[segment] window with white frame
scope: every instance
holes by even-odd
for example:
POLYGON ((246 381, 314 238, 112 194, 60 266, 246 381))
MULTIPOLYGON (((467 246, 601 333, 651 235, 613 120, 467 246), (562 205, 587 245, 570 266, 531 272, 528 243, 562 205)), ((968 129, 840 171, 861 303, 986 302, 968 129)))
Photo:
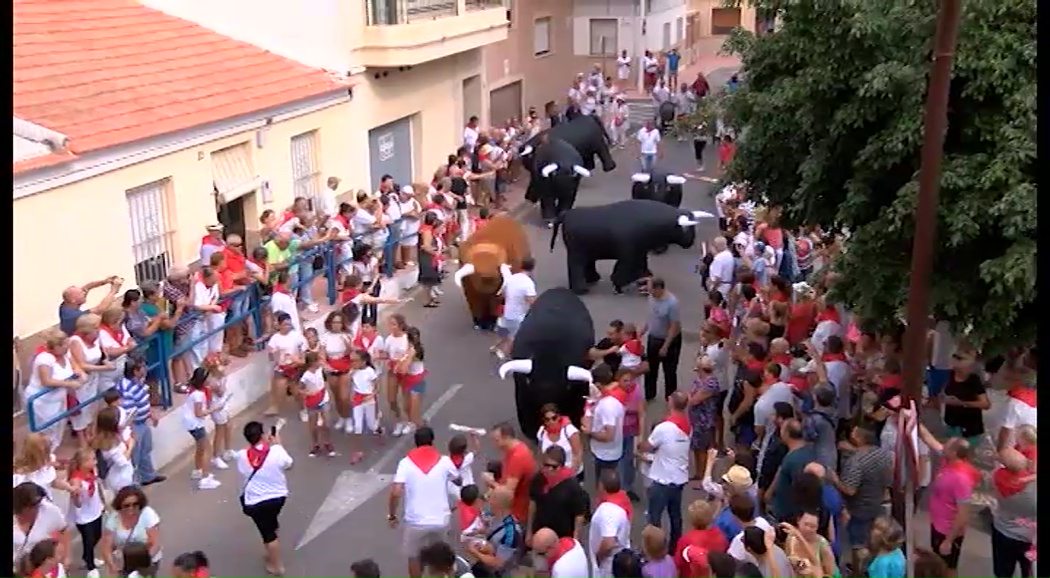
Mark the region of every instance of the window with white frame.
POLYGON ((617 53, 619 24, 618 19, 612 18, 593 18, 589 20, 589 54, 592 56, 611 56, 615 57, 617 53))
POLYGON ((551 18, 547 17, 537 18, 534 22, 534 56, 542 56, 551 53, 551 18))
POLYGON ((134 188, 126 191, 126 202, 128 206, 133 260, 136 284, 140 285, 145 281, 162 281, 173 261, 173 244, 174 230, 171 224, 170 215, 171 179, 165 179, 134 188))
POLYGON ((321 191, 321 173, 318 160, 318 133, 317 130, 294 136, 290 143, 294 198, 302 197, 310 200, 312 205, 316 203, 317 198, 321 191))

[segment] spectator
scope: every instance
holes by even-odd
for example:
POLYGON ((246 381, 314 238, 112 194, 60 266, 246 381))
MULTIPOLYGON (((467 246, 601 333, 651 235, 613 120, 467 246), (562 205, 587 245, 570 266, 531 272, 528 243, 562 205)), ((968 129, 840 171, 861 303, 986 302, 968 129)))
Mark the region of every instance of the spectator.
POLYGON ((97 453, 100 471, 105 472, 104 478, 106 489, 111 493, 115 494, 124 488, 132 486, 135 482, 134 466, 131 459, 134 440, 125 440, 122 434, 119 408, 113 407, 106 407, 99 412, 96 418, 95 425, 96 434, 93 442, 93 446, 97 453))
POLYGON ((59 560, 65 560, 68 554, 70 537, 65 513, 48 499, 44 488, 33 482, 27 481, 14 487, 12 491, 12 501, 14 522, 13 533, 13 562, 17 563, 19 559, 31 552, 38 543, 47 540, 55 540, 57 546, 55 557, 59 560))
POLYGON ((414 265, 417 258, 419 239, 420 220, 422 216, 423 210, 419 202, 415 197, 415 193, 412 187, 406 185, 398 192, 398 202, 402 220, 399 244, 400 260, 406 268, 414 265))
MULTIPOLYGON (((246 315, 252 304, 252 295, 248 293, 242 293, 232 300, 229 310, 231 317, 243 317, 243 319, 228 328, 226 336, 228 352, 232 355, 242 357, 255 350, 245 343, 251 317, 246 315)), ((226 239, 226 245, 223 251, 225 270, 228 280, 238 287, 247 287, 253 280, 244 251, 244 245, 241 236, 236 234, 229 234, 226 239)))
POLYGON ((551 445, 544 450, 541 458, 543 462, 539 475, 533 476, 529 494, 529 518, 525 520, 529 538, 541 528, 549 528, 560 538, 577 536, 586 521, 585 517, 590 509, 590 499, 577 478, 574 470, 565 466, 565 449, 558 445, 551 445))
POLYGON ((803 425, 807 440, 812 443, 817 456, 817 461, 826 468, 833 469, 838 466, 838 450, 836 442, 836 436, 838 428, 838 415, 835 405, 836 393, 829 385, 820 384, 812 390, 815 405, 814 410, 803 415, 803 425))
POLYGON ((293 229, 289 245, 293 250, 289 272, 291 279, 290 283, 299 299, 306 306, 306 310, 312 313, 316 313, 320 310, 314 295, 315 261, 320 255, 317 248, 323 246, 335 237, 335 233, 320 235, 316 215, 310 212, 304 212, 299 216, 300 225, 293 229))
POLYGON ((787 450, 785 455, 766 494, 766 502, 769 507, 769 511, 775 519, 786 521, 790 519, 795 512, 793 497, 791 490, 802 473, 806 465, 816 460, 816 453, 812 446, 804 438, 802 425, 799 420, 793 418, 785 420, 780 430, 780 436, 787 450))
POLYGON ((1022 578, 1030 578, 1033 574, 1033 564, 1026 554, 1034 548, 1035 538, 1035 521, 1037 517, 1037 494, 1034 469, 1034 464, 1016 449, 1006 448, 999 453, 999 460, 1003 465, 992 473, 992 483, 998 506, 992 513, 992 551, 993 571, 996 578, 1011 578, 1019 565, 1022 578))
POLYGON ((141 289, 128 289, 123 295, 121 304, 124 311, 124 326, 135 341, 144 345, 146 349, 142 352, 150 363, 160 363, 160 344, 150 339, 161 329, 168 316, 166 311, 162 314, 158 311, 156 315, 150 316, 143 309, 143 293, 141 289))
POLYGON ((206 555, 201 551, 192 551, 194 552, 183 553, 176 557, 172 564, 172 575, 176 578, 197 578, 209 576, 209 561, 206 555))
POLYGON ((683 392, 674 392, 668 396, 668 415, 666 420, 656 425, 652 430, 648 438, 639 442, 639 451, 653 453, 652 463, 647 474, 651 482, 648 491, 647 521, 651 526, 660 527, 663 514, 666 509, 670 524, 670 543, 675 545, 682 534, 682 494, 689 477, 689 443, 692 433, 686 413, 689 397, 683 392))
POLYGON ((223 337, 222 327, 225 322, 225 314, 219 302, 219 274, 214 268, 204 267, 197 275, 192 291, 192 301, 194 310, 198 312, 189 337, 196 343, 193 347, 192 352, 194 357, 192 363, 193 367, 198 367, 209 354, 222 351, 223 337))
POLYGON ((541 421, 543 425, 537 433, 537 438, 540 452, 544 453, 549 448, 553 446, 561 447, 564 453, 562 465, 571 469, 579 482, 583 483, 584 470, 583 461, 584 453, 580 431, 571 422, 568 417, 560 414, 555 404, 545 404, 540 410, 541 421))
MULTIPOLYGON (((172 339, 172 354, 188 343, 187 338, 192 339, 192 332, 196 325, 194 318, 198 314, 193 306, 193 286, 189 270, 181 266, 173 266, 168 272, 167 278, 162 288, 162 297, 168 304, 170 318, 174 319, 179 303, 183 304, 184 317, 180 317, 174 324, 172 339)), ((174 390, 179 393, 185 393, 185 383, 195 365, 188 351, 172 357, 172 379, 175 385, 174 390)))
MULTIPOLYGON (((104 358, 99 339, 100 316, 92 313, 80 315, 76 322, 76 333, 69 340, 69 348, 72 358, 85 373, 86 383, 75 391, 73 397, 67 398, 70 407, 95 400, 99 392, 99 386, 105 376, 111 374, 114 369, 113 364, 104 358)), ((80 447, 89 447, 93 433, 92 428, 97 405, 88 403, 70 416, 70 425, 78 440, 80 447)))
POLYGON ((752 526, 745 529, 742 535, 742 543, 744 550, 744 556, 734 556, 742 562, 756 564, 764 577, 790 576, 792 572, 792 566, 786 554, 780 546, 774 544, 775 534, 774 529, 764 529, 752 526))
POLYGON ((830 540, 832 550, 837 560, 841 551, 841 527, 840 520, 843 514, 843 504, 842 497, 833 486, 825 481, 827 471, 824 466, 816 462, 812 462, 806 466, 803 472, 796 481, 791 491, 793 497, 794 513, 791 517, 796 519, 798 514, 805 511, 814 512, 818 515, 817 533, 830 540))
POLYGON ((142 486, 146 486, 166 480, 166 476, 157 474, 152 461, 152 429, 158 425, 159 421, 150 404, 150 392, 145 380, 147 368, 141 360, 133 359, 127 363, 124 369, 124 376, 118 388, 121 409, 128 413, 131 420, 132 434, 134 442, 132 446, 131 461, 134 467, 135 483, 142 486))
POLYGON ((206 233, 201 240, 201 244, 199 254, 199 262, 203 265, 209 263, 212 254, 224 251, 226 243, 223 238, 224 227, 221 223, 217 223, 206 226, 206 233))
MULTIPOLYGON (((593 415, 584 417, 581 431, 589 437, 591 454, 594 460, 596 476, 600 477, 604 469, 618 471, 619 460, 624 459, 623 434, 623 423, 625 416, 625 408, 626 394, 614 379, 609 366, 599 365, 592 369, 593 380, 602 394, 594 405, 593 415)), ((626 456, 628 460, 634 456, 626 456)))
POLYGON ((789 402, 781 401, 774 404, 772 421, 766 441, 764 451, 760 451, 758 458, 758 487, 764 498, 765 494, 770 488, 788 450, 780 433, 785 423, 794 417, 794 408, 789 402))
POLYGON ((22 440, 21 445, 13 463, 13 488, 30 481, 42 488, 49 500, 53 500, 52 489, 70 492, 74 490, 64 478, 59 478, 55 467, 56 458, 49 446, 49 439, 40 433, 30 433, 22 440))
POLYGON ((874 431, 868 427, 857 426, 852 429, 849 442, 853 452, 843 465, 841 478, 832 470, 828 472, 829 480, 845 498, 850 517, 846 525, 847 540, 851 544, 853 569, 861 568, 861 551, 867 542, 876 518, 882 514, 882 501, 893 480, 893 456, 890 451, 877 445, 878 439, 874 431))
POLYGON ((497 480, 488 474, 485 479, 492 486, 503 487, 514 493, 512 512, 516 519, 524 521, 529 519, 530 497, 530 489, 533 477, 537 474, 536 462, 528 446, 516 437, 516 433, 512 425, 503 421, 492 428, 492 436, 495 443, 502 453, 502 462, 501 473, 497 480))
POLYGON ((838 570, 834 554, 827 538, 818 532, 821 514, 815 511, 803 511, 797 515, 797 520, 794 524, 785 522, 780 524, 780 528, 787 534, 787 539, 784 547, 791 557, 806 561, 810 567, 819 569, 818 576, 838 576, 838 570))
POLYGON ((265 553, 264 559, 267 572, 278 577, 284 574, 284 567, 281 561, 280 544, 278 540, 279 517, 289 492, 285 472, 293 466, 294 462, 282 445, 275 429, 268 436, 259 421, 251 421, 244 426, 243 434, 250 447, 236 453, 237 470, 245 480, 242 486, 241 504, 243 513, 251 519, 261 535, 265 553))
POLYGON ((680 577, 696 576, 691 571, 693 564, 697 561, 686 555, 686 549, 693 549, 705 552, 725 552, 728 548, 729 544, 728 540, 720 530, 712 525, 716 511, 716 503, 696 499, 688 508, 687 513, 691 528, 679 539, 675 547, 675 563, 680 577))
MULTIPOLYGON (((643 173, 651 173, 658 157, 662 157, 659 146, 661 139, 661 133, 654 125, 653 120, 646 120, 645 125, 637 133, 636 138, 639 144, 640 171, 643 173)), ((653 92, 655 97, 656 91, 653 92)))
POLYGON ((154 509, 150 507, 147 497, 143 491, 136 486, 128 486, 116 493, 112 500, 112 511, 106 514, 103 526, 102 538, 99 545, 99 554, 109 572, 116 574, 121 568, 115 564, 114 554, 130 543, 142 543, 147 545, 153 564, 151 571, 154 575, 163 557, 159 529, 161 518, 154 509))
POLYGON ((639 334, 647 336, 645 351, 649 369, 645 379, 646 400, 650 401, 656 397, 659 373, 661 365, 664 372, 664 392, 666 397, 677 391, 677 370, 682 344, 680 306, 678 298, 666 289, 666 282, 660 278, 652 278, 649 282, 649 319, 639 334))
POLYGON ((632 550, 626 549, 618 552, 612 557, 611 566, 611 573, 607 575, 613 578, 633 578, 637 576, 649 576, 645 572, 645 567, 643 558, 636 552, 632 550))
POLYGON ((621 551, 630 548, 631 519, 633 513, 630 500, 621 489, 619 477, 615 469, 606 469, 599 474, 599 503, 592 516, 589 528, 588 548, 593 577, 612 577, 612 564, 614 556, 621 551))
POLYGON ((31 375, 26 389, 27 403, 31 408, 39 432, 46 437, 52 450, 61 446, 65 430, 64 419, 59 419, 67 407, 67 394, 78 389, 87 383, 88 377, 69 353, 69 339, 63 331, 51 330, 44 334, 43 344, 34 355, 31 365, 31 375))
POLYGON ((73 334, 75 330, 75 322, 78 317, 86 312, 98 314, 107 309, 114 303, 115 298, 123 283, 123 279, 116 276, 112 276, 105 279, 88 283, 80 287, 72 286, 65 289, 62 294, 62 300, 59 306, 59 328, 67 335, 73 334), (88 294, 95 289, 107 286, 108 292, 98 304, 86 311, 82 309, 87 300, 88 294))
POLYGON ((99 342, 106 359, 114 366, 113 370, 102 375, 99 390, 104 391, 117 386, 122 376, 123 369, 128 359, 129 354, 137 348, 138 344, 125 326, 125 311, 120 305, 114 305, 101 313, 99 338, 99 342))
POLYGON ((533 535, 532 546, 534 554, 545 557, 551 578, 578 578, 591 575, 586 552, 578 540, 570 537, 559 538, 555 532, 547 528, 542 528, 533 535))
MULTIPOLYGON (((870 527, 870 549, 871 559, 867 566, 867 575, 880 578, 904 578, 906 574, 906 559, 902 548, 905 538, 903 530, 898 523, 891 518, 882 516, 871 522, 870 527)), ((947 572, 938 576, 948 576, 947 572)))
POLYGON ((357 561, 351 564, 350 568, 354 578, 381 578, 381 573, 377 563, 370 558, 357 561))
POLYGON ((525 554, 526 544, 524 531, 521 524, 511 513, 513 494, 505 488, 497 488, 491 492, 489 499, 493 522, 487 533, 487 538, 483 542, 469 541, 463 546, 476 562, 472 568, 474 575, 491 576, 504 576, 511 569, 517 566, 518 562, 525 554))
MULTIPOLYGON (((162 289, 158 283, 146 280, 141 287, 142 295, 141 312, 150 320, 161 318, 160 329, 160 347, 151 346, 147 351, 147 364, 161 363, 160 352, 164 352, 168 357, 175 352, 175 331, 186 310, 187 303, 185 299, 172 303, 170 309, 164 308, 162 289)), ((183 364, 184 356, 180 355, 169 360, 169 374, 173 383, 181 383, 189 373, 183 364)))
POLYGON ((746 546, 743 541, 746 531, 753 527, 759 529, 763 532, 773 532, 773 526, 764 518, 755 515, 756 503, 745 494, 737 494, 730 499, 729 509, 741 529, 730 541, 727 553, 741 561, 748 561, 748 554, 746 546))
POLYGON ((973 448, 980 444, 985 433, 983 412, 991 408, 983 381, 976 371, 976 352, 967 348, 960 348, 952 355, 953 373, 944 390, 944 422, 949 428, 950 435, 965 438, 973 448))

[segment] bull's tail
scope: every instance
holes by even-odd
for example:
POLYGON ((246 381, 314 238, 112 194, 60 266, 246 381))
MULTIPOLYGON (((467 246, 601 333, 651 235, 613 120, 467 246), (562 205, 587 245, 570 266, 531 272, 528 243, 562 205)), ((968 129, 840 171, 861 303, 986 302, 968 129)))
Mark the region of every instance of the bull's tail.
POLYGON ((552 234, 550 244, 550 252, 553 253, 555 247, 558 234, 560 230, 566 213, 562 212, 556 216, 552 223, 552 234))

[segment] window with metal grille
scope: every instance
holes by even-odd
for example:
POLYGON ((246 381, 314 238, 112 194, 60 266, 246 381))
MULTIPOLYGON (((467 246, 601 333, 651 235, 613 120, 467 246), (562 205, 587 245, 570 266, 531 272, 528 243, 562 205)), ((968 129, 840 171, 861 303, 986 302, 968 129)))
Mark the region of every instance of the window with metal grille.
POLYGON ((136 284, 140 285, 146 280, 159 281, 164 279, 173 259, 173 242, 174 232, 169 219, 170 178, 131 189, 126 191, 126 198, 129 214, 133 258, 136 284))
POLYGON ((292 137, 290 145, 294 196, 308 199, 314 205, 321 190, 321 174, 317 157, 317 130, 292 137))

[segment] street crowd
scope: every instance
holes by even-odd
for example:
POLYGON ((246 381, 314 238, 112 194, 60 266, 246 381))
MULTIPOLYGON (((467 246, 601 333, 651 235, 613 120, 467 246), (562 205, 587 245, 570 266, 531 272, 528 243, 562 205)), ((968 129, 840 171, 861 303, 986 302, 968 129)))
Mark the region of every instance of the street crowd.
MULTIPOLYGON (((192 486, 203 491, 221 486, 217 473, 232 466, 242 475, 240 505, 262 537, 267 573, 284 575, 278 525, 296 449, 281 445, 281 429, 299 424, 310 431, 309 457, 337 457, 335 435, 348 434, 351 463, 364 459, 365 436, 411 436, 415 446, 398 464, 388 502, 388 524, 399 529, 409 576, 694 577, 905 577, 904 541, 919 543, 913 576, 954 576, 975 510, 972 497, 985 485, 996 499, 991 528, 994 576, 1032 576, 1036 508, 1035 347, 988 360, 945 326, 931 322, 925 399, 904 403, 900 331, 874 333, 829 296, 838 278, 832 264, 849 239, 814 226, 792 231, 780 225, 780 212, 742 184, 726 183, 716 196, 721 233, 702 246, 696 285, 671 291, 658 275, 643 283, 650 311, 646 320, 608 320, 606 334, 591 350, 592 395, 581 423, 572 423, 556 405, 541 408, 542 429, 523 433, 508 423, 460 426, 445 449, 435 447, 435 432, 421 417, 427 389, 425 335, 401 313, 380 320, 377 307, 405 301, 380 296, 381 283, 396 269, 416 268, 428 307, 440 306, 445 273, 457 245, 504 208, 506 189, 518 177, 517 146, 543 128, 578 114, 599 114, 613 142, 622 145, 628 119, 622 91, 632 62, 624 53, 615 80, 598 68, 574 81, 563 113, 555 105, 483 131, 472 117, 463 131, 463 143, 424 185, 398 183, 384 175, 375 194, 361 190, 339 203, 337 177, 317 199, 298 199, 286 212, 260 215, 262 244, 246 253, 244 239, 215 224, 202 237, 199 267, 169 269, 166 281, 125 290, 116 276, 64 291, 58 326, 34 353, 27 391, 40 423, 102 393, 101 400, 17 443, 13 482, 13 575, 59 577, 73 566, 70 542, 75 531, 82 539, 81 567, 87 576, 209 576, 206 553, 183 553, 168 563, 162 551, 161 517, 142 488, 165 480, 151 463, 152 428, 158 420, 149 351, 139 355, 137 346, 159 332, 171 351, 193 345, 171 361, 170 373, 185 396, 180 409, 183 428, 194 441, 192 486), (235 451, 225 379, 231 358, 254 350, 257 335, 273 368, 268 415, 297 414, 292 424, 247 422, 235 451), (318 310, 311 281, 321 268, 313 258, 320 246, 338 248, 339 307, 325 317, 322 331, 304 326, 300 312, 318 310), (905 476, 915 477, 931 526, 905 533, 889 513, 888 501, 903 488, 905 476), (1006 417, 998 433, 984 430, 991 386, 1008 390, 1006 417), (700 342, 681 390, 678 373, 684 334, 699 329, 700 342), (702 327, 682 327, 682 308, 705 302, 702 327), (990 445, 998 463, 989 474, 974 465, 975 449, 990 445), (69 430, 77 438, 74 457, 60 465, 53 456, 69 430), (107 290, 98 306, 84 310, 88 291, 107 290), (501 459, 479 463, 486 438, 501 459), (69 493, 69 512, 53 504, 54 492, 69 493), (938 413, 940 424, 928 430, 921 413, 938 413), (639 543, 631 531, 637 517, 646 523, 639 543), (242 316, 258 302, 263 314, 242 316)), ((502 358, 538 292, 527 260, 503 287, 504 311, 492 352, 502 358)), ((677 82, 678 54, 645 56, 646 89, 656 98, 677 82)), ((684 102, 702 100, 709 89, 701 78, 680 90, 684 102)), ((364 558, 347 568, 353 576, 382 576, 376 562, 364 558)))

